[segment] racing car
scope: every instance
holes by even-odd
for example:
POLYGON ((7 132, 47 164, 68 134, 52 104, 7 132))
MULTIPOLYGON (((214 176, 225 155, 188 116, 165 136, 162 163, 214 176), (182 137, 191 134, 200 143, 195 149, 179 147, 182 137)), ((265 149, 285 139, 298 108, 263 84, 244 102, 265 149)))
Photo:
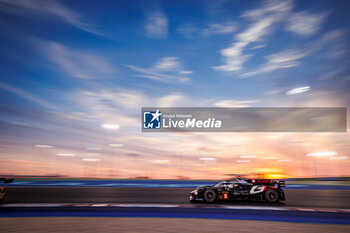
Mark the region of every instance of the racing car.
POLYGON ((285 180, 259 179, 255 179, 235 178, 235 179, 223 181, 210 186, 200 186, 194 190, 190 194, 190 202, 203 201, 209 203, 217 201, 248 200, 259 200, 266 201, 269 203, 274 203, 285 200, 285 196, 284 192, 282 188, 286 186, 285 180))
MULTIPOLYGON (((0 203, 5 202, 5 194, 4 187, 0 186, 0 203)), ((15 179, 4 178, 0 178, 0 182, 9 183, 13 182, 14 180, 15 179)))

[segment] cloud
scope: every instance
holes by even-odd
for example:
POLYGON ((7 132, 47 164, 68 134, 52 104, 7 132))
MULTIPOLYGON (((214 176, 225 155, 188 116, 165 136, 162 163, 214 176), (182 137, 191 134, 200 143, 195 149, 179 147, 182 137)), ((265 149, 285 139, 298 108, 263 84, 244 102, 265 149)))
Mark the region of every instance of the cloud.
POLYGON ((292 11, 293 6, 291 1, 279 1, 271 0, 264 3, 262 7, 245 12, 242 16, 251 22, 247 29, 239 33, 235 36, 235 40, 230 47, 220 50, 224 64, 218 66, 214 66, 213 69, 218 71, 233 72, 238 72, 239 77, 246 77, 273 71, 278 69, 282 69, 294 67, 300 64, 299 60, 326 44, 325 41, 330 41, 330 38, 335 38, 337 33, 336 31, 331 32, 326 34, 312 44, 303 48, 286 49, 280 52, 266 56, 267 62, 254 69, 245 72, 243 65, 254 55, 245 53, 246 50, 253 50, 266 45, 261 43, 265 36, 271 33, 278 23, 287 23, 287 31, 302 37, 310 36, 316 33, 320 28, 325 18, 330 12, 316 14, 312 14, 305 11, 294 13, 292 11), (254 43, 260 43, 254 47, 249 48, 248 46, 254 43))
POLYGON ((90 122, 95 127, 107 122, 111 124, 116 124, 120 125, 118 140, 125 139, 123 136, 134 136, 139 133, 140 113, 141 107, 147 106, 151 103, 154 103, 154 106, 165 107, 184 107, 207 106, 205 99, 192 98, 182 93, 171 93, 164 95, 151 95, 139 90, 120 88, 101 87, 99 88, 94 87, 90 90, 79 90, 67 95, 74 107, 84 113, 80 120, 87 123, 90 122))
POLYGON ((225 49, 221 50, 221 55, 223 56, 224 64, 222 65, 212 67, 214 70, 225 71, 238 71, 243 69, 243 65, 250 57, 250 55, 244 55, 244 50, 248 45, 252 43, 261 41, 262 37, 270 33, 273 25, 277 22, 283 20, 285 16, 289 13, 292 7, 291 1, 266 1, 264 5, 257 9, 245 12, 242 17, 252 21, 251 25, 245 30, 236 35, 235 42, 231 44, 231 46, 225 49))
POLYGON ((164 57, 166 58, 161 58, 154 66, 155 69, 162 71, 171 71, 178 70, 180 68, 180 64, 177 58, 175 57, 164 57))
POLYGON ((179 74, 192 74, 193 72, 194 71, 189 71, 185 70, 183 71, 179 71, 179 74))
POLYGON ((131 65, 126 65, 126 68, 127 67, 139 73, 139 74, 135 75, 136 77, 140 77, 159 81, 164 82, 174 82, 187 83, 191 80, 190 79, 187 75, 191 74, 193 72, 191 71, 182 69, 182 66, 178 58, 174 57, 165 57, 158 60, 155 65, 150 68, 146 69, 131 65))
POLYGON ((269 95, 277 95, 282 93, 287 89, 285 88, 276 88, 278 89, 268 90, 270 91, 265 91, 264 94, 269 95))
POLYGON ((287 95, 295 95, 303 93, 310 90, 310 86, 305 86, 303 87, 295 88, 286 92, 287 95))
POLYGON ((37 0, 0 0, 0 11, 4 11, 7 13, 11 13, 16 14, 21 16, 28 15, 34 17, 39 17, 43 14, 49 15, 60 19, 65 22, 79 29, 97 35, 102 36, 105 34, 98 28, 100 27, 90 19, 86 17, 71 9, 70 9, 55 1, 37 0))
POLYGON ((250 104, 258 103, 261 101, 253 100, 236 100, 230 99, 228 100, 223 100, 215 102, 213 105, 217 107, 249 107, 252 105, 250 104))
POLYGON ((240 77, 246 77, 253 76, 259 74, 270 72, 280 69, 292 68, 300 65, 300 60, 305 57, 322 48, 326 45, 333 41, 335 41, 342 35, 341 31, 336 30, 327 33, 323 35, 320 39, 314 41, 308 45, 304 47, 295 48, 291 49, 287 49, 273 54, 266 56, 267 62, 261 65, 257 68, 250 71, 239 74, 240 77))
POLYGON ((250 48, 250 50, 253 50, 262 48, 266 47, 266 44, 260 44, 256 45, 250 48))
POLYGON ((218 24, 220 23, 213 24, 209 24, 207 28, 204 28, 202 33, 205 35, 225 34, 229 34, 234 32, 236 31, 238 27, 236 23, 231 21, 229 22, 224 23, 218 24))
POLYGON ((168 32, 168 20, 164 13, 160 12, 155 12, 148 14, 145 26, 144 27, 145 30, 148 36, 153 37, 159 38, 163 38, 167 36, 168 32))
POLYGON ((283 68, 287 68, 292 67, 298 65, 298 64, 296 61, 301 58, 302 58, 310 53, 309 51, 305 51, 292 49, 288 49, 281 52, 280 52, 267 56, 268 63, 275 65, 276 67, 283 68))
POLYGON ((299 36, 303 36, 305 37, 310 36, 316 33, 320 28, 325 18, 328 14, 328 13, 315 14, 311 14, 305 11, 301 11, 303 12, 294 13, 288 20, 287 26, 286 30, 291 32, 299 36))
MULTIPOLYGON (((34 112, 29 109, 18 108, 11 106, 16 112, 12 114, 13 118, 20 116, 26 118, 27 114, 32 115, 31 119, 35 120, 40 127, 27 127, 0 123, 1 129, 5 132, 2 136, 1 153, 7 156, 5 162, 11 159, 22 158, 26 154, 26 160, 39 159, 47 153, 33 146, 39 142, 52 143, 57 147, 48 152, 53 154, 65 152, 77 154, 75 158, 62 162, 66 164, 73 162, 78 167, 66 169, 59 168, 58 174, 81 176, 82 166, 80 158, 86 158, 86 146, 92 146, 102 148, 99 159, 103 162, 99 165, 102 172, 98 175, 109 177, 112 167, 119 169, 118 176, 125 177, 134 176, 145 171, 149 175, 154 178, 160 177, 167 178, 172 178, 174 174, 178 174, 191 168, 191 173, 186 175, 192 178, 201 177, 201 164, 197 162, 199 158, 215 157, 218 163, 209 168, 214 177, 229 173, 233 166, 228 164, 236 160, 237 156, 251 154, 257 155, 258 162, 271 164, 271 158, 278 159, 289 157, 283 153, 293 146, 289 142, 296 139, 293 134, 280 134, 271 138, 271 134, 257 133, 250 133, 246 135, 201 133, 148 134, 140 133, 140 107, 151 102, 158 106, 180 107, 184 103, 190 106, 210 106, 203 103, 203 99, 199 100, 181 93, 174 93, 156 96, 147 94, 142 91, 129 89, 105 87, 99 88, 95 86, 90 90, 74 91, 72 103, 76 101, 88 117, 94 117, 93 121, 84 122, 62 119, 58 116, 39 111, 34 112), (121 126, 120 131, 111 133, 100 128, 99 123, 108 120, 116 120, 121 126), (160 167, 155 163, 146 162, 156 160, 171 160, 171 165, 167 170, 159 171, 160 167), (107 147, 108 143, 123 143, 124 147, 116 149, 107 147), (124 169, 131 163, 137 163, 133 169, 124 169), (253 152, 249 146, 252 142, 256 144, 256 148, 253 152), (148 172, 156 169, 159 172, 148 172), (21 140, 13 141, 14 137, 21 140)), ((306 149, 313 151, 313 146, 323 144, 330 144, 340 140, 338 136, 331 138, 323 134, 321 138, 316 138, 314 142, 310 142, 311 147, 306 149)), ((231 106, 253 105, 257 100, 221 100, 229 102, 231 106)), ((42 171, 38 168, 32 170, 30 174, 42 174, 50 170, 50 160, 42 164, 42 171)), ((6 168, 6 172, 16 173, 16 161, 11 161, 6 168)), ((241 165, 234 165, 238 173, 247 173, 254 172, 254 169, 246 171, 246 167, 240 168, 241 165)), ((328 102, 323 104, 324 98, 316 98, 322 105, 334 106, 328 102)), ((298 140, 307 142, 307 135, 298 140)), ((28 164, 22 168, 27 169, 33 165, 28 164)), ((9 113, 9 109, 3 109, 3 112, 9 113)), ((274 97, 274 101, 280 100, 274 97)), ((313 106, 315 103, 307 103, 313 106)), ((292 104, 290 99, 288 103, 292 104)))
POLYGON ((177 29, 177 32, 182 35, 186 37, 203 36, 221 35, 224 34, 231 34, 237 30, 238 26, 236 22, 232 21, 227 21, 229 22, 219 23, 213 23, 206 26, 205 27, 195 26, 191 24, 187 24, 177 29))
POLYGON ((254 21, 257 21, 262 18, 268 16, 281 16, 285 15, 283 14, 292 10, 292 1, 290 0, 283 1, 275 0, 265 0, 263 5, 260 7, 256 9, 248 11, 243 14, 243 17, 247 18, 254 21))
POLYGON ((184 36, 185 37, 192 37, 196 35, 200 32, 200 28, 191 24, 187 24, 182 26, 177 29, 177 33, 178 33, 184 36))
POLYGON ((241 77, 245 77, 252 76, 259 74, 273 71, 278 69, 282 69, 294 67, 299 65, 300 64, 298 60, 310 54, 310 51, 307 51, 295 49, 288 49, 274 54, 272 54, 266 57, 267 61, 267 62, 256 69, 249 72, 247 72, 240 74, 241 77))
POLYGON ((114 88, 108 87, 96 87, 95 85, 89 90, 79 90, 68 95, 71 101, 76 104, 76 109, 81 109, 90 120, 99 120, 106 122, 118 123, 122 130, 125 126, 139 128, 139 112, 141 108, 147 106, 152 102, 154 106, 165 107, 198 107, 209 106, 213 101, 186 95, 182 93, 176 92, 163 95, 148 94, 140 90, 129 89, 118 87, 114 88))
POLYGON ((48 108, 53 109, 57 109, 55 106, 42 99, 35 96, 27 92, 4 83, 0 83, 0 88, 15 94, 30 101, 34 103, 42 106, 48 108))
POLYGON ((159 98, 157 101, 157 106, 162 107, 179 106, 183 106, 184 104, 182 103, 187 103, 191 102, 188 97, 180 93, 173 93, 175 94, 170 94, 159 98))
POLYGON ((42 51, 50 60, 52 62, 57 65, 66 72, 70 75, 77 78, 90 79, 98 79, 103 77, 114 72, 114 68, 111 67, 102 57, 95 55, 70 49, 59 43, 51 41, 41 41, 38 45, 42 51))

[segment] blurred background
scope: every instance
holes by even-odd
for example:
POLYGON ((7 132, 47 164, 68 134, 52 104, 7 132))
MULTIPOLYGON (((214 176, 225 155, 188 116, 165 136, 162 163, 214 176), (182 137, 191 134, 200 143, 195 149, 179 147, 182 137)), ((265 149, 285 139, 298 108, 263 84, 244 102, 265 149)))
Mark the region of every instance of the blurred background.
POLYGON ((0 162, 0 176, 33 177, 190 179, 221 179, 241 174, 269 178, 350 177, 349 162, 349 133, 141 133, 141 107, 350 107, 349 37, 349 16, 350 2, 345 0, 299 1, 139 1, 42 1, 0 0, 0 162))

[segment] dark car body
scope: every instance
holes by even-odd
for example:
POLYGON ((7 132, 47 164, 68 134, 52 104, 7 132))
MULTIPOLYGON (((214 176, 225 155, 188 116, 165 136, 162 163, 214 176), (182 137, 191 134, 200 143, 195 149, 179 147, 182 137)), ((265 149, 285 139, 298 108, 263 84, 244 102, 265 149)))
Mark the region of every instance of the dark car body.
POLYGON ((285 187, 285 180, 258 179, 249 179, 237 178, 231 180, 223 181, 213 185, 209 186, 201 186, 197 188, 190 193, 190 201, 198 201, 213 202, 219 200, 224 200, 228 201, 237 200, 264 200, 270 203, 274 203, 285 199, 285 195, 282 187, 285 187))
MULTIPOLYGON (((0 186, 0 203, 5 201, 5 194, 4 187, 0 186)), ((0 182, 6 183, 10 183, 14 181, 14 179, 4 178, 0 178, 0 182)))

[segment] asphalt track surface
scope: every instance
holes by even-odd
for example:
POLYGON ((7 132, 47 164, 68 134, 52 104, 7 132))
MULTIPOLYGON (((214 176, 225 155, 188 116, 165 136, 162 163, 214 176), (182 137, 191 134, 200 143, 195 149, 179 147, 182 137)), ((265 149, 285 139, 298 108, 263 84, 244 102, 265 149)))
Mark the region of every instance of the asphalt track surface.
POLYGON ((214 219, 172 218, 146 218, 134 217, 130 218, 126 217, 121 218, 101 217, 91 217, 87 218, 81 217, 44 217, 36 218, 16 217, 14 218, 0 218, 0 223, 2 232, 31 232, 36 233, 59 232, 109 232, 113 233, 118 232, 125 233, 138 232, 147 233, 182 232, 201 233, 224 232, 233 232, 248 233, 255 232, 264 233, 285 232, 283 233, 308 232, 326 233, 335 232, 350 232, 350 225, 321 224, 303 223, 278 222, 272 221, 261 221, 214 219))
MULTIPOLYGON (((189 204, 189 192, 194 189, 185 188, 122 188, 110 187, 106 188, 100 187, 97 188, 93 187, 6 187, 7 203, 132 203, 161 204, 189 204)), ((295 207, 320 208, 333 208, 350 209, 350 191, 336 190, 285 190, 286 197, 286 201, 280 202, 271 206, 295 207)), ((258 206, 270 206, 272 205, 264 202, 240 201, 225 203, 214 203, 216 204, 258 206)), ((206 206, 211 204, 202 204, 206 206)))
POLYGON ((214 219, 232 219, 249 220, 272 221, 290 222, 313 223, 346 224, 350 224, 350 213, 326 212, 318 211, 314 212, 298 211, 285 211, 263 210, 249 210, 243 209, 239 210, 235 210, 216 208, 188 208, 146 207, 91 207, 93 208, 85 207, 30 207, 2 207, 0 210, 0 217, 125 217, 170 218, 191 218, 214 219))
POLYGON ((220 219, 253 220, 286 222, 309 223, 350 224, 350 191, 328 190, 286 190, 287 201, 271 205, 264 202, 239 202, 189 205, 189 192, 193 189, 185 188, 129 188, 111 187, 107 188, 99 187, 6 187, 7 202, 0 206, 0 217, 93 217, 135 217, 158 218, 185 218, 220 219), (52 203, 57 203, 53 207, 52 203), (120 203, 114 205, 110 203, 120 203))

